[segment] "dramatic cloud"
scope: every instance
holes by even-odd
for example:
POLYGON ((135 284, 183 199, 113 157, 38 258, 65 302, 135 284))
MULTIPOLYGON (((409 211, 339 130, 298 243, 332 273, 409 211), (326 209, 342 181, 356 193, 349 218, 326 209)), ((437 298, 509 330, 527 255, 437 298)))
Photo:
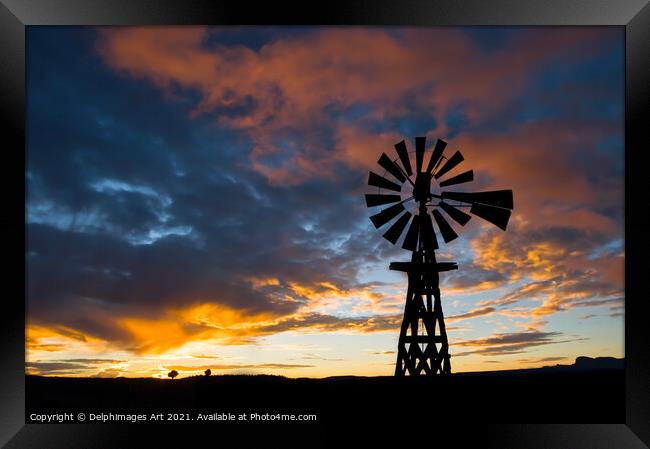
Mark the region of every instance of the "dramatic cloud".
POLYGON ((256 51, 243 45, 209 44, 211 30, 207 28, 146 28, 104 29, 97 48, 107 64, 124 74, 150 81, 174 97, 178 90, 198 91, 200 98, 191 111, 194 116, 212 114, 220 124, 246 131, 254 143, 250 156, 253 167, 273 182, 292 183, 333 174, 332 163, 341 158, 353 164, 360 162, 366 167, 377 158, 376 149, 379 142, 394 143, 396 134, 363 131, 349 124, 388 120, 409 116, 412 110, 429 111, 431 123, 441 123, 454 107, 461 104, 468 119, 501 113, 525 87, 530 74, 550 63, 567 62, 578 54, 583 58, 604 45, 611 45, 612 33, 605 29, 586 32, 574 28, 523 32, 498 51, 486 54, 463 31, 447 29, 397 29, 392 32, 359 28, 318 30, 298 38, 273 40, 256 51))
POLYGON ((98 359, 80 359, 58 359, 55 361, 47 361, 26 362, 26 374, 39 375, 72 376, 78 375, 96 377, 117 377, 123 374, 123 368, 126 361, 122 360, 98 359))
POLYGON ((454 315, 448 317, 447 320, 449 321, 460 320, 464 319, 477 317, 494 313, 496 309, 493 307, 481 307, 462 314, 454 315))
MULTIPOLYGON (((176 311, 150 318, 118 317, 105 315, 100 322, 80 323, 80 327, 85 324, 96 324, 93 330, 97 336, 92 339, 139 354, 161 354, 168 350, 179 347, 190 341, 197 340, 215 340, 222 344, 237 345, 251 343, 260 337, 288 331, 317 332, 341 332, 364 333, 381 332, 398 328, 402 318, 401 314, 353 318, 311 313, 301 313, 277 319, 241 316, 232 310, 225 311, 225 315, 221 314, 222 309, 217 310, 211 305, 204 305, 194 309, 176 311), (106 329, 105 335, 99 332, 106 329)), ((43 337, 33 337, 33 327, 29 327, 27 333, 35 344, 27 347, 34 350, 39 349, 43 337)), ((54 329, 46 329, 48 337, 66 337, 54 329)))
POLYGON ((388 262, 409 257, 398 247, 387 244, 370 224, 363 198, 366 178, 382 151, 392 154, 393 143, 419 135, 447 139, 450 150, 461 149, 476 178, 471 189, 513 188, 516 207, 506 234, 475 217, 463 230, 462 238, 439 251, 441 260, 457 260, 461 269, 442 275, 443 304, 449 321, 462 321, 463 327, 448 326, 451 337, 477 354, 498 356, 570 339, 557 330, 554 316, 578 308, 589 326, 619 323, 623 305, 623 34, 612 28, 538 28, 534 29, 318 28, 293 30, 278 28, 112 27, 93 29, 30 29, 28 50, 27 247, 27 344, 30 373, 116 377, 131 372, 161 374, 160 367, 189 365, 167 357, 223 358, 211 348, 245 357, 211 366, 262 367, 247 348, 272 348, 271 339, 331 338, 325 347, 298 354, 278 353, 262 368, 281 371, 287 361, 313 358, 316 370, 329 363, 349 367, 359 358, 385 352, 384 332, 398 333, 407 279, 387 270, 388 262), (336 337, 369 342, 344 354, 326 352, 346 346, 336 337), (98 366, 92 359, 111 359, 116 365, 98 366))
POLYGON ((526 331, 526 332, 499 334, 484 338, 457 342, 455 344, 462 347, 472 347, 477 349, 452 354, 457 357, 472 354, 487 355, 492 356, 497 355, 525 353, 528 348, 544 345, 572 342, 575 339, 563 340, 558 339, 562 334, 557 332, 526 331))
POLYGON ((623 255, 619 246, 615 245, 612 252, 602 251, 608 244, 607 236, 602 234, 590 235, 573 228, 547 228, 543 231, 533 231, 521 232, 516 228, 506 237, 502 234, 493 233, 490 238, 474 241, 474 247, 478 263, 484 267, 502 273, 504 277, 513 281, 525 278, 530 280, 494 300, 484 300, 478 304, 483 307, 510 307, 514 304, 524 300, 537 299, 543 302, 531 310, 532 316, 541 316, 576 307, 581 307, 615 305, 623 301, 623 255))

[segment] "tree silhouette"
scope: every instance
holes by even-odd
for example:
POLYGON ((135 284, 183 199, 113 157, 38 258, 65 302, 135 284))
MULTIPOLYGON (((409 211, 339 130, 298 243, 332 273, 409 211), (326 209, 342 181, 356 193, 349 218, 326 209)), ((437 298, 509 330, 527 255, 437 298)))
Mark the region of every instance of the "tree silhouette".
POLYGON ((206 369, 204 373, 206 377, 207 376, 210 376, 211 374, 211 369, 206 369))
POLYGON ((178 372, 175 370, 173 370, 168 373, 168 377, 169 377, 173 380, 177 375, 178 377, 178 372))

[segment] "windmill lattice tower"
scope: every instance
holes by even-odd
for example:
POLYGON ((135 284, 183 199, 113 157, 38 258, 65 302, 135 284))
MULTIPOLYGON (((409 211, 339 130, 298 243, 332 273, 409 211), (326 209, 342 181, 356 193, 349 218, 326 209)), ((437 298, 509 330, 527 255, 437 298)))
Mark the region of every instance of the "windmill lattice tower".
POLYGON ((408 150, 404 139, 395 145, 398 158, 392 159, 383 152, 377 163, 386 171, 382 176, 370 171, 368 184, 378 188, 378 193, 364 195, 368 207, 386 206, 380 211, 369 218, 377 229, 393 221, 382 237, 395 245, 408 226, 401 247, 413 253, 410 262, 391 262, 389 269, 407 273, 408 285, 404 314, 399 336, 395 376, 447 374, 451 373, 449 348, 440 296, 439 273, 459 268, 455 262, 440 262, 436 260, 435 250, 439 248, 433 220, 446 244, 459 236, 444 215, 464 227, 475 214, 505 231, 513 208, 513 195, 511 190, 474 192, 448 191, 441 189, 471 182, 474 178, 472 169, 453 176, 453 170, 465 159, 458 150, 448 157, 443 154, 447 145, 445 141, 438 139, 431 152, 426 168, 422 168, 426 151, 426 137, 415 137, 415 172, 413 172, 408 150), (386 178, 389 173, 393 179, 386 178))

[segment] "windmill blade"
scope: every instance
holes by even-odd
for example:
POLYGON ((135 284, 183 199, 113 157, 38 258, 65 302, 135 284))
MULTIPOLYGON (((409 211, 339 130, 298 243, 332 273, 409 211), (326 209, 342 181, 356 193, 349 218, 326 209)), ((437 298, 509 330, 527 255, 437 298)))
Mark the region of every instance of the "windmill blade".
POLYGON ((438 210, 434 209, 432 213, 435 220, 439 228, 445 242, 446 243, 450 242, 458 237, 458 235, 449 224, 438 210))
POLYGON ((440 186, 443 187, 451 185, 455 185, 473 181, 473 170, 469 170, 446 180, 440 182, 440 186))
POLYGON ((366 194, 365 196, 367 207, 373 207, 396 202, 400 201, 401 199, 400 195, 386 194, 388 195, 380 194, 366 194))
POLYGON ((470 213, 478 216, 495 225, 505 231, 511 214, 511 210, 504 208, 491 206, 478 203, 471 206, 470 213))
POLYGON ((440 159, 445 148, 447 144, 444 140, 438 139, 435 146, 428 164, 426 171, 426 173, 431 173, 440 159))
POLYGON ((513 209, 513 197, 512 190, 500 190, 496 191, 491 191, 467 193, 463 192, 442 192, 443 199, 447 199, 446 198, 471 204, 478 203, 502 208, 513 209))
POLYGON ((422 246, 427 250, 431 250, 438 249, 437 241, 430 216, 427 214, 425 214, 420 216, 420 238, 422 241, 422 246))
POLYGON ((408 230, 403 243, 402 248, 406 249, 410 251, 416 251, 417 247, 419 231, 419 215, 415 215, 408 230))
POLYGON ((385 178, 380 176, 373 172, 369 172, 368 185, 379 187, 381 188, 398 192, 401 192, 401 185, 399 185, 390 181, 385 178))
POLYGON ((379 228, 391 220, 406 209, 404 207, 401 202, 397 204, 393 205, 370 217, 370 219, 376 228, 379 228))
POLYGON ((438 204, 452 219, 463 226, 467 224, 471 220, 471 215, 467 214, 460 210, 455 207, 448 204, 442 201, 438 204))
POLYGON ((425 149, 426 137, 416 137, 415 142, 416 140, 416 173, 421 173, 422 171, 423 160, 425 149))
POLYGON ((403 140, 396 144, 395 143, 395 148, 407 175, 410 176, 412 175, 412 171, 407 149, 406 144, 404 140, 403 140))
POLYGON ((378 164, 402 183, 406 181, 406 178, 396 164, 383 152, 378 161, 378 164))
POLYGON ((412 215, 409 211, 400 216, 397 220, 382 236, 392 243, 395 244, 401 235, 404 229, 408 223, 412 215))
POLYGON ((435 180, 439 178, 451 170, 459 164, 465 159, 460 152, 461 151, 456 151, 442 167, 434 176, 435 180))
POLYGON ((509 209, 514 209, 513 194, 512 190, 499 190, 497 191, 479 192, 475 192, 476 202, 479 203, 509 209))

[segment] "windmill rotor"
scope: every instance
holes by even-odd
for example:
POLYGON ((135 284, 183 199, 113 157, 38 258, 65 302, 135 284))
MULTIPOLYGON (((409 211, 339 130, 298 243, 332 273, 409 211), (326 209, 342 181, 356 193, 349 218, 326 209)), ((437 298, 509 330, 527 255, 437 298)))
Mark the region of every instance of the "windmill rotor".
POLYGON ((408 151, 407 142, 403 140, 394 145, 395 151, 393 158, 383 152, 377 163, 383 170, 383 175, 370 171, 367 185, 377 188, 377 193, 366 194, 366 204, 369 208, 382 207, 370 219, 376 228, 389 227, 382 236, 395 245, 403 235, 402 247, 412 252, 421 247, 427 250, 437 250, 437 233, 446 244, 456 239, 459 231, 451 224, 465 226, 473 216, 477 216, 505 231, 513 209, 513 196, 511 190, 482 191, 476 192, 456 191, 474 180, 474 170, 462 170, 460 166, 465 159, 460 150, 456 150, 450 156, 446 156, 447 142, 439 138, 431 149, 426 149, 426 137, 415 137, 415 151, 408 151), (414 152, 416 157, 413 166, 411 157, 414 152))

